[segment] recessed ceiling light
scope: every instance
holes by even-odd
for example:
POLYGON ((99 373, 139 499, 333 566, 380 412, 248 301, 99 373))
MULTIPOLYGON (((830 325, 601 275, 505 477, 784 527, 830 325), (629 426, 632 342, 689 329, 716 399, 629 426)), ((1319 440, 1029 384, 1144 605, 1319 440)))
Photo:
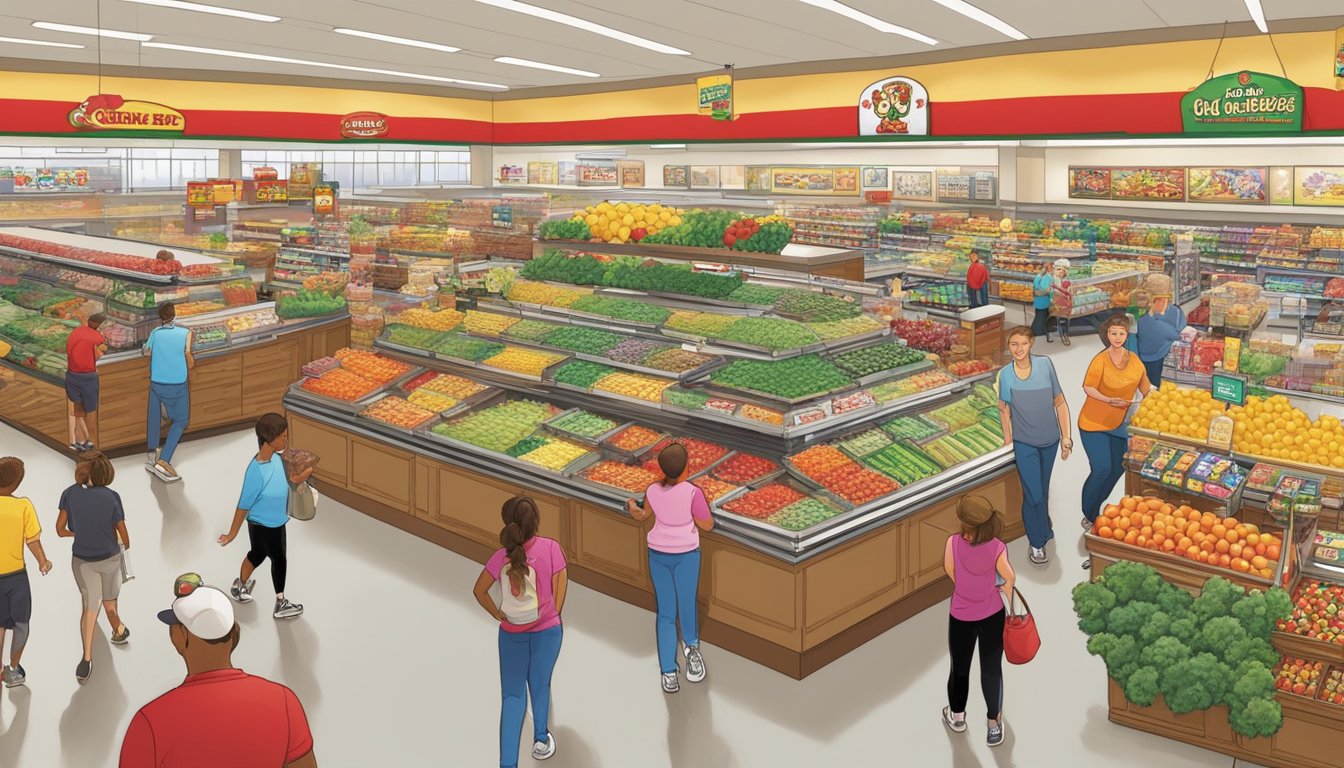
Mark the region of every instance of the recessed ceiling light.
POLYGON ((660 53, 675 55, 691 55, 690 52, 569 15, 514 0, 475 0, 478 2, 506 10, 517 12, 580 29, 660 53))
POLYGON ((846 17, 882 32, 901 35, 928 45, 937 45, 936 40, 913 30, 890 23, 848 6, 835 0, 799 0, 802 2, 846 17))
POLYGON ((76 49, 82 49, 86 47, 78 44, 55 42, 32 39, 5 37, 0 37, 0 43, 7 43, 61 48, 76 49))
MULTIPOLYGON (((969 3, 964 0, 932 0, 940 5, 986 26, 990 27, 1015 40, 1027 40, 1028 36, 1000 19, 969 3)), ((1247 0, 1248 4, 1255 1, 1258 5, 1258 0, 1247 0)))
POLYGON ((441 51, 449 53, 459 52, 461 48, 430 42, 417 40, 346 28, 334 28, 333 31, 340 34, 365 38, 390 43, 441 51))
POLYGON ((279 22, 282 17, 203 4, 181 0, 123 0, 127 2, 190 11, 233 17, 263 22, 279 22))
POLYGON ((146 47, 234 58, 255 60, 384 75, 452 84, 502 90, 509 90, 506 85, 407 72, 307 60, 237 51, 162 43, 147 43, 141 45, 146 47))
POLYGON ((1249 13, 1254 22, 1261 33, 1268 33, 1267 24, 1262 5, 1260 0, 1244 0, 1249 13))
POLYGON ((31 23, 33 27, 47 30, 112 38, 145 42, 153 39, 152 35, 113 30, 63 24, 40 21, 31 23))
POLYGON ((685 149, 687 145, 685 144, 651 144, 649 149, 685 149))
POLYGON ((557 72, 580 76, 596 78, 602 75, 588 71, 511 57, 496 57, 494 62, 557 72))

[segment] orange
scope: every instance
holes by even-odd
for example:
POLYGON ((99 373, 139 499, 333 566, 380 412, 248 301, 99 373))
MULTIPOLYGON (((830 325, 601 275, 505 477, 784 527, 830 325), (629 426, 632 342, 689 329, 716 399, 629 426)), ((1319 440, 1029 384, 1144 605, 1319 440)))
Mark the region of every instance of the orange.
POLYGON ((1177 547, 1184 551, 1189 549, 1192 546, 1193 542, 1189 537, 1182 535, 1177 542, 1177 547))
POLYGON ((1229 553, 1230 545, 1225 539, 1215 539, 1215 550, 1220 554, 1225 554, 1229 553))
POLYGON ((1132 511, 1137 508, 1137 501, 1132 497, 1124 497, 1121 501, 1121 507, 1126 510, 1132 511))
POLYGON ((1169 538, 1164 540, 1161 544, 1163 551, 1168 552, 1174 552, 1177 547, 1176 542, 1169 538))
POLYGON ((1231 566, 1235 571, 1245 572, 1249 571, 1249 563, 1243 559, 1239 558, 1234 558, 1231 562, 1231 566))
POLYGON ((1209 562, 1210 554, 1201 550, 1198 554, 1197 559, 1200 562, 1209 562))
POLYGON ((1096 530, 1096 535, 1102 538, 1111 538, 1113 533, 1112 529, 1108 526, 1101 526, 1096 530))
POLYGON ((1123 541, 1127 532, 1123 529, 1116 527, 1113 532, 1113 538, 1118 541, 1123 541))
POLYGON ((1147 537, 1151 537, 1153 533, 1153 529, 1150 524, 1145 524, 1140 530, 1140 535, 1147 537))
POLYGON ((1266 551, 1264 554, 1266 558, 1271 561, 1278 561, 1281 553, 1279 544, 1274 544, 1267 547, 1266 551))
POLYGON ((1145 524, 1143 521, 1143 515, 1136 512, 1130 515, 1129 518, 1132 527, 1136 528, 1140 528, 1145 524))
POLYGON ((1201 524, 1197 522, 1191 522, 1186 529, 1186 535, 1193 538, 1196 534, 1201 532, 1201 524))
POLYGON ((1185 555, 1190 559, 1198 559, 1204 554, 1199 547, 1191 545, 1185 549, 1185 555))
POLYGON ((1222 521, 1224 526, 1228 528, 1235 528, 1240 525, 1239 521, 1232 517, 1227 517, 1222 521))
POLYGON ((1141 517, 1142 522, 1142 526, 1151 526, 1155 519, 1153 515, 1149 514, 1146 514, 1141 517))
POLYGON ((1173 510, 1172 505, 1168 503, 1164 503, 1161 507, 1161 512, 1168 515, 1172 514, 1173 510))
POLYGON ((1115 528, 1122 531, 1128 530, 1132 526, 1129 517, 1121 517, 1116 520, 1115 528))
POLYGON ((1126 544, 1132 545, 1136 544, 1138 536, 1138 532, 1132 529, 1126 533, 1123 541, 1126 544))
POLYGON ((1104 514, 1109 517, 1116 517, 1121 511, 1121 506, 1114 504, 1108 504, 1104 509, 1104 514))
POLYGON ((1219 565, 1223 567, 1229 567, 1230 565, 1231 559, 1228 555, 1224 554, 1218 554, 1217 557, 1219 565))
POLYGON ((1257 555, 1265 555, 1268 549, 1268 545, 1262 541, 1254 546, 1254 550, 1257 555))
POLYGON ((1227 533, 1227 528, 1220 524, 1214 524, 1210 530, 1210 531, 1215 538, 1223 539, 1227 533))
POLYGON ((1151 537, 1153 544, 1157 547, 1163 546, 1165 542, 1169 540, 1165 534, 1161 532, 1154 532, 1151 537))
POLYGON ((1232 543, 1229 548, 1228 554, 1235 558, 1241 557, 1243 552, 1243 545, 1236 543, 1232 543))
POLYGON ((1135 541, 1135 545, 1141 548, 1148 548, 1149 538, 1143 535, 1138 535, 1135 541))
POLYGON ((1256 556, 1251 559, 1251 563, 1254 568, 1258 570, 1263 570, 1267 568, 1270 562, 1263 556, 1256 556))
POLYGON ((1199 544, 1200 550, 1208 554, 1211 554, 1215 552, 1215 546, 1212 539, 1206 539, 1199 544))

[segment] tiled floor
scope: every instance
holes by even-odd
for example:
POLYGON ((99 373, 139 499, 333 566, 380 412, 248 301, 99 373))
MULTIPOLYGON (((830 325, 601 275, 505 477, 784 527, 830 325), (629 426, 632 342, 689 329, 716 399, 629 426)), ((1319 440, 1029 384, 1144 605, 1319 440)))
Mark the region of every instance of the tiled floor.
MULTIPOLYGON (((708 646, 709 680, 668 697, 659 690, 650 614, 577 586, 567 606, 565 644, 555 678, 553 724, 559 750, 549 764, 562 768, 754 768, 758 766, 878 766, 1181 768, 1233 765, 1228 757, 1112 725, 1106 718, 1104 667, 1087 653, 1072 616, 1068 590, 1084 577, 1075 510, 1087 462, 1081 452, 1056 470, 1052 499, 1061 543, 1049 567, 1030 566, 1022 541, 1010 547, 1045 638, 1041 655, 1029 666, 1007 668, 1007 741, 994 751, 983 745, 982 706, 973 693, 969 733, 952 735, 938 721, 946 684, 946 606, 936 606, 800 682, 708 646)), ((292 686, 308 708, 322 766, 488 766, 497 764, 498 679, 494 627, 469 594, 480 566, 328 501, 315 522, 291 524, 291 596, 308 607, 301 620, 277 624, 259 603, 239 611, 244 633, 236 664, 292 686)), ((70 477, 70 462, 7 428, 0 426, 0 453, 22 456, 29 464, 22 493, 33 498, 45 527, 44 542, 56 566, 48 577, 32 576, 36 604, 31 641, 24 660, 30 685, 0 693, 0 766, 94 768, 114 765, 123 730, 136 708, 181 680, 183 669, 153 613, 169 604, 172 578, 189 569, 227 586, 246 547, 240 540, 225 551, 214 543, 229 521, 244 465, 256 447, 249 432, 184 444, 177 463, 185 481, 169 488, 149 478, 138 457, 120 460, 115 484, 127 507, 136 579, 122 592, 123 613, 136 634, 128 648, 111 648, 100 628, 93 677, 83 686, 76 684, 78 595, 69 570, 69 543, 54 536, 55 503, 70 477)), ((1082 371, 1099 346, 1089 335, 1067 349, 1051 345, 1069 400, 1079 403, 1082 371)), ((256 594, 269 597, 269 575, 260 572, 256 594)))

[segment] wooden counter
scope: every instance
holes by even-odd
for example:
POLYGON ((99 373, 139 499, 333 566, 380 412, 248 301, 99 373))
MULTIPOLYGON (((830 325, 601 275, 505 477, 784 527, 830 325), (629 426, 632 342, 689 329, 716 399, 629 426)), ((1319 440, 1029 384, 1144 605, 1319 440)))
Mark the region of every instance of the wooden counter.
MULTIPOLYGON (((300 377, 300 368, 309 361, 328 355, 349 344, 350 321, 346 317, 331 322, 284 332, 271 341, 198 358, 190 377, 191 408, 189 427, 184 439, 215 433, 251 424, 261 413, 283 410, 282 399, 289 385, 300 377)), ((145 422, 148 405, 148 358, 138 357, 99 365, 100 387, 99 429, 101 449, 111 456, 125 455, 145 450, 145 422)), ((11 367, 0 376, 0 419, 57 450, 68 453, 67 399, 63 385, 11 367)))
MULTIPOLYGON (((699 599, 704 640, 800 679, 950 595, 952 587, 942 571, 946 539, 959 529, 953 499, 934 504, 796 564, 774 558, 717 532, 702 534, 702 570, 699 599)), ((394 443, 355 434, 290 411, 291 444, 322 456, 314 477, 321 492, 371 516, 483 563, 498 548, 499 508, 506 499, 525 490, 501 479, 418 455, 394 443)), ((559 540, 575 581, 646 609, 654 608, 647 566, 646 529, 615 508, 529 490, 541 509, 541 534, 559 540)), ((1006 540, 1022 536, 1020 485, 1011 467, 973 487, 1006 512, 1006 540)))

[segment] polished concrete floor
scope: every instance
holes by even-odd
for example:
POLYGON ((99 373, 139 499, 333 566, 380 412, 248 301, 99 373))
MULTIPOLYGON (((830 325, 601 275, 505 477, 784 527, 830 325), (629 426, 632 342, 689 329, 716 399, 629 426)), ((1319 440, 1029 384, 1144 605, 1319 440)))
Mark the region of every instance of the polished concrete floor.
MULTIPOLYGON (((709 679, 669 697, 659 690, 651 614, 576 585, 570 590, 563 650, 555 676, 552 728, 559 748, 550 765, 560 768, 752 768, 766 766, 1064 767, 1098 768, 1232 766, 1231 758, 1114 725, 1107 720, 1104 665, 1087 654, 1072 615, 1069 591, 1084 575, 1075 509, 1087 461, 1081 453, 1057 467, 1052 496, 1060 545, 1046 568, 1028 564, 1023 541, 1009 547, 1043 634, 1044 647, 1031 666, 1007 668, 1007 741, 995 750, 984 745, 983 705, 973 687, 970 732, 952 735, 939 723, 947 673, 945 604, 932 608, 800 682, 706 645, 709 679)), ((238 612, 244 631, 235 664, 293 687, 309 711, 321 766, 496 766, 499 693, 494 625, 469 594, 480 565, 327 501, 315 521, 290 524, 290 596, 308 609, 298 621, 275 622, 263 606, 271 591, 268 573, 259 572, 256 603, 238 612)), ((125 501, 136 577, 122 592, 122 613, 135 635, 127 647, 112 647, 104 625, 96 638, 92 679, 77 685, 79 597, 70 572, 69 541, 54 537, 56 503, 72 472, 70 461, 0 425, 0 455, 19 455, 29 464, 21 493, 33 499, 46 530, 42 539, 56 568, 47 577, 32 576, 35 603, 32 636, 24 658, 28 686, 0 692, 0 766, 94 768, 113 766, 126 725, 138 707, 182 680, 183 667, 153 613, 169 604, 173 577, 191 569, 226 587, 246 549, 244 539, 223 550, 214 541, 229 523, 244 466, 256 447, 249 432, 183 444, 176 464, 185 481, 166 487, 145 473, 139 456, 118 461, 115 486, 125 501)), ((1100 345, 1089 335, 1069 347, 1037 345, 1053 353, 1070 401, 1080 403, 1082 370, 1100 345)), ((247 729, 247 713, 239 713, 237 727, 247 729)))

